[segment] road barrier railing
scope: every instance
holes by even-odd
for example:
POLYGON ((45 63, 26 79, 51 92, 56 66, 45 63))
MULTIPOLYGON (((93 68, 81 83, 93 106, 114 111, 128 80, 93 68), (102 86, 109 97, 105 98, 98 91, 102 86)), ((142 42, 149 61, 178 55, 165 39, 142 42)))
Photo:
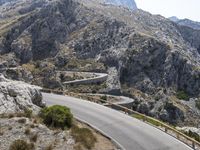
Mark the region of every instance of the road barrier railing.
POLYGON ((43 89, 40 91, 47 93, 53 93, 62 95, 66 95, 73 96, 78 98, 85 99, 87 100, 88 98, 94 102, 99 104, 103 104, 105 106, 113 108, 124 112, 129 115, 134 116, 138 119, 142 120, 142 121, 151 125, 159 129, 160 129, 166 133, 167 133, 186 144, 195 150, 200 150, 200 142, 199 142, 183 133, 180 131, 171 126, 156 119, 140 113, 131 109, 129 109, 125 107, 118 104, 114 104, 114 103, 107 101, 109 100, 105 100, 98 98, 90 98, 86 96, 88 95, 84 95, 73 93, 67 93, 59 90, 43 89))

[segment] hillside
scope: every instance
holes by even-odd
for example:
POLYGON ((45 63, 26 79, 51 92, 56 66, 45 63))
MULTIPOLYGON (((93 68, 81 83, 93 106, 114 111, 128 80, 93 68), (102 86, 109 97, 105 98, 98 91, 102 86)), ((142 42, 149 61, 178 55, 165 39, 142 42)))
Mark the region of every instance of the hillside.
POLYGON ((28 0, 14 0, 10 3, 6 3, 0 6, 0 42, 1 64, 1 70, 7 77, 25 81, 45 87, 57 89, 70 90, 62 85, 61 78, 56 74, 56 70, 65 70, 99 72, 107 72, 109 76, 105 86, 98 85, 97 92, 128 95, 136 100, 133 110, 142 111, 147 114, 171 123, 188 124, 196 124, 200 121, 195 119, 198 115, 198 110, 189 107, 180 100, 176 97, 177 93, 183 93, 195 103, 200 95, 200 55, 197 47, 191 44, 186 38, 178 25, 163 17, 158 15, 152 15, 144 11, 140 10, 131 11, 124 7, 106 4, 101 0, 38 0, 34 1, 28 0))
POLYGON ((173 21, 182 26, 186 26, 192 28, 196 30, 200 30, 200 22, 189 20, 191 19, 178 19, 178 18, 173 16, 173 17, 168 18, 173 21))

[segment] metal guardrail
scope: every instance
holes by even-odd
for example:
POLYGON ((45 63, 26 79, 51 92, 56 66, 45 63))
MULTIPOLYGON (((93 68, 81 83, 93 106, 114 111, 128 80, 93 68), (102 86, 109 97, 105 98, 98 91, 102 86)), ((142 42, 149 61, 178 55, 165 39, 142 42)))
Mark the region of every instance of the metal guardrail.
MULTIPOLYGON (((152 121, 155 123, 159 124, 159 129, 164 128, 164 132, 169 134, 171 135, 173 135, 168 132, 170 131, 172 132, 174 137, 179 140, 181 141, 195 150, 200 150, 200 142, 199 142, 183 133, 168 125, 156 119, 145 115, 133 110, 127 108, 118 104, 115 104, 111 102, 108 102, 108 101, 96 98, 93 98, 94 102, 99 104, 99 102, 102 103, 102 102, 108 106, 112 107, 113 106, 118 107, 120 110, 125 112, 126 113, 134 115, 133 114, 140 116, 140 117, 142 121, 154 126, 154 127, 158 128, 158 126, 156 126, 153 124, 151 124, 151 120, 152 121), (175 137, 174 135, 175 133, 175 137)), ((77 97, 78 95, 78 98, 88 98, 85 96, 79 95, 72 93, 66 93, 62 91, 56 90, 47 89, 43 89, 40 91, 48 93, 52 93, 64 95, 68 95, 77 97)))

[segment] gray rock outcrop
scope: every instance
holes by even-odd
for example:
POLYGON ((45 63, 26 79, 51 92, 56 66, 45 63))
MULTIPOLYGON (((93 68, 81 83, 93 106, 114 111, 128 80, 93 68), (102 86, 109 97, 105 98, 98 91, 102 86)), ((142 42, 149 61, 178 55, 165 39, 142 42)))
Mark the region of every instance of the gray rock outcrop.
POLYGON ((42 101, 42 96, 39 90, 39 88, 19 81, 14 81, 6 79, 2 74, 0 77, 0 114, 9 113, 15 113, 22 112, 28 109, 32 110, 35 114, 36 113, 41 109, 39 108, 44 106, 44 104, 42 101))

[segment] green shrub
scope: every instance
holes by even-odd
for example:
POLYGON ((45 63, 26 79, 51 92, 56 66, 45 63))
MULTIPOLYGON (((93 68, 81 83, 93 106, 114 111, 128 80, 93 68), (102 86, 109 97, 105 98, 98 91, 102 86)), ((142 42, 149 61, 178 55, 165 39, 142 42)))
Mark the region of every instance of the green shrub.
POLYGON ((44 123, 48 126, 53 127, 60 128, 64 129, 66 127, 70 128, 72 125, 73 116, 70 111, 70 109, 64 106, 54 105, 55 106, 47 107, 42 109, 40 115, 43 120, 44 123))
POLYGON ((105 101, 107 101, 107 95, 103 95, 102 97, 101 95, 101 99, 105 101))
POLYGON ((34 148, 35 147, 31 144, 28 144, 26 141, 18 139, 18 140, 15 141, 10 145, 9 150, 33 150, 34 148))
POLYGON ((137 114, 136 114, 131 115, 135 118, 140 120, 144 120, 151 124, 155 126, 162 126, 162 124, 160 122, 147 117, 146 119, 144 116, 137 114))
POLYGON ((104 102, 108 100, 107 95, 105 95, 100 97, 101 100, 99 101, 102 103, 106 103, 104 102))
POLYGON ((27 108, 24 112, 24 116, 28 118, 31 118, 32 116, 32 110, 28 109, 27 108))
POLYGON ((179 91, 176 93, 176 97, 179 99, 188 101, 189 100, 189 96, 188 95, 185 91, 179 91))
POLYGON ((92 149, 94 146, 97 140, 93 133, 92 132, 92 131, 87 128, 80 128, 76 126, 75 125, 72 129, 72 135, 77 143, 81 144, 83 146, 88 149, 92 149))

